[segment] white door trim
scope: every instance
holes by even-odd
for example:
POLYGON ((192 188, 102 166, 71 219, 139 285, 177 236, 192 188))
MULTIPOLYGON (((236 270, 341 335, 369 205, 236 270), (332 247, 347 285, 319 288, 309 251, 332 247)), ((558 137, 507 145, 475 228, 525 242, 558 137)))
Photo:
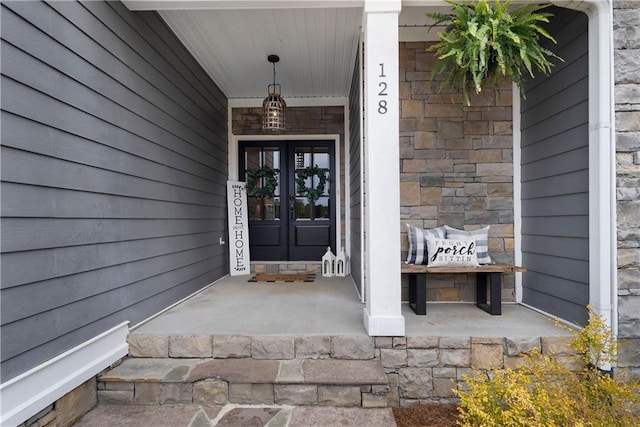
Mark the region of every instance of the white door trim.
MULTIPOLYGON (((238 147, 240 141, 304 141, 333 140, 334 144, 334 159, 338 172, 340 165, 340 134, 314 134, 312 135, 233 135, 230 140, 229 149, 229 158, 231 163, 231 152, 235 152, 235 164, 229 163, 229 180, 239 180, 238 161, 238 147)), ((336 205, 336 215, 335 228, 336 248, 331 248, 337 253, 341 248, 341 222, 342 214, 341 193, 341 182, 340 173, 334 172, 334 182, 336 205)))

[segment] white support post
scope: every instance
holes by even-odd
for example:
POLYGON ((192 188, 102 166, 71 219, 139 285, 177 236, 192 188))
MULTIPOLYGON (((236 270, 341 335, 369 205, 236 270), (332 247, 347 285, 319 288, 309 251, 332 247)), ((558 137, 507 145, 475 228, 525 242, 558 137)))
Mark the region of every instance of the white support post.
POLYGON ((400 230, 399 153, 399 55, 398 18, 401 7, 401 0, 366 0, 364 21, 365 49, 365 124, 366 214, 366 248, 367 282, 366 286, 367 300, 364 312, 364 324, 370 336, 403 336, 405 332, 405 322, 401 312, 400 230))

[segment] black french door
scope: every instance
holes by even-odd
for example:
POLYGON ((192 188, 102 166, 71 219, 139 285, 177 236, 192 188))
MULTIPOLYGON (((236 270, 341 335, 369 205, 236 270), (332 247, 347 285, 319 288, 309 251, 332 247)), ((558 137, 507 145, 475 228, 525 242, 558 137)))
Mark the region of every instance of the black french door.
POLYGON ((335 158, 333 141, 246 141, 239 144, 239 169, 241 180, 253 182, 247 187, 255 189, 256 196, 248 196, 249 220, 249 238, 251 259, 257 261, 271 261, 320 260, 329 245, 335 250, 335 233, 336 209, 334 185, 335 158))

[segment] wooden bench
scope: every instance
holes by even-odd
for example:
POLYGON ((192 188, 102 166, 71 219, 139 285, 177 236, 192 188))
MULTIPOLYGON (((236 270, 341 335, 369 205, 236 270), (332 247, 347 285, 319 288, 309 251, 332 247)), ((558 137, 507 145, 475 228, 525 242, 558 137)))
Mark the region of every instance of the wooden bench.
POLYGON ((402 262, 401 267, 401 273, 409 275, 409 300, 410 306, 417 315, 426 315, 426 278, 427 274, 449 274, 472 273, 477 274, 477 292, 476 305, 488 313, 494 315, 501 315, 501 298, 502 274, 506 273, 525 272, 526 268, 513 265, 497 264, 481 265, 477 267, 430 267, 426 265, 415 265, 402 262), (487 289, 489 286, 489 302, 487 299, 487 289))

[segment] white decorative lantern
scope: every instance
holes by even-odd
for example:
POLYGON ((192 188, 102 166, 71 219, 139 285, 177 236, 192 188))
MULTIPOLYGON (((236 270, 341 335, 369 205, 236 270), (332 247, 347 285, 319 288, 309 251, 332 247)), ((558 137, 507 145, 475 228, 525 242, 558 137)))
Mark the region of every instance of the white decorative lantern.
POLYGON ((336 259, 335 270, 335 275, 341 277, 345 277, 347 274, 347 256, 346 256, 344 248, 341 248, 340 252, 336 259))
POLYGON ((330 247, 328 247, 326 252, 322 258, 322 273, 323 277, 333 277, 335 273, 336 256, 332 252, 330 247))

